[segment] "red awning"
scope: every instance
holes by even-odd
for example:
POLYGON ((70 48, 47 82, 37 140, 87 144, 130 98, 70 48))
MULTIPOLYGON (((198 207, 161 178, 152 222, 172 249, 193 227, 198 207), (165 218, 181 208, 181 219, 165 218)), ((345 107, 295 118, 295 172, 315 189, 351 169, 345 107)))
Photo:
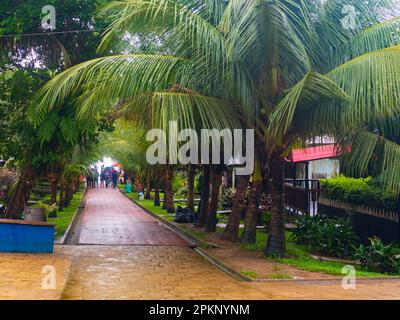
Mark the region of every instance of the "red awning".
POLYGON ((325 145, 316 147, 312 147, 303 149, 298 149, 292 150, 291 155, 289 161, 296 163, 316 160, 336 157, 340 154, 337 148, 333 143, 329 145, 325 145))

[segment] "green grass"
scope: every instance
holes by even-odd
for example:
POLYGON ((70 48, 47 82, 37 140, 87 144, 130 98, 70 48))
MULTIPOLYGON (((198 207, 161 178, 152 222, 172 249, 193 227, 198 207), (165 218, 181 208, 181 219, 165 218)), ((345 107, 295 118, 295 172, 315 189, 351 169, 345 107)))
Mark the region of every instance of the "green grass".
POLYGON ((264 250, 267 239, 267 233, 259 230, 257 233, 257 240, 255 244, 241 244, 241 248, 247 251, 262 251, 264 250))
MULTIPOLYGON (((167 211, 162 209, 162 203, 161 201, 161 206, 157 207, 158 206, 154 206, 154 201, 153 199, 149 200, 143 199, 145 200, 139 200, 139 195, 135 192, 131 192, 133 193, 125 193, 128 197, 136 201, 141 205, 152 212, 160 216, 161 216, 169 221, 173 221, 174 219, 174 214, 167 213, 167 211)), ((160 192, 160 199, 164 199, 164 193, 160 192)), ((119 188, 123 190, 124 185, 120 185, 119 188)), ((175 206, 184 204, 182 203, 175 203, 175 206)), ((154 192, 151 192, 152 196, 154 197, 154 192)))
MULTIPOLYGON (((310 254, 310 250, 305 246, 299 245, 290 241, 291 236, 291 232, 286 232, 287 248, 287 256, 282 258, 273 259, 267 258, 268 259, 307 271, 324 273, 332 275, 343 275, 342 268, 347 264, 333 261, 321 261, 313 258, 310 254)), ((257 231, 257 240, 255 244, 242 244, 241 248, 248 251, 262 252, 264 250, 268 235, 265 231, 257 231)), ((373 272, 363 271, 359 265, 355 265, 358 277, 384 277, 389 275, 373 272)))
POLYGON ((275 273, 274 273, 268 276, 268 279, 275 280, 284 280, 293 279, 293 277, 292 277, 288 274, 284 272, 277 272, 275 273))
POLYGON ((58 237, 62 237, 70 224, 75 212, 79 206, 80 205, 83 194, 83 192, 78 192, 74 194, 70 204, 68 207, 63 209, 63 211, 58 211, 57 216, 57 218, 48 218, 46 222, 56 225, 56 236, 58 237))
POLYGON ((254 279, 257 278, 258 275, 257 274, 255 271, 246 270, 242 270, 239 272, 246 276, 254 279))
MULTIPOLYGON (((277 262, 283 263, 306 271, 326 273, 326 274, 343 276, 342 270, 347 264, 339 262, 331 261, 323 261, 315 259, 311 257, 307 247, 288 242, 287 245, 287 257, 276 259, 277 262)), ((357 265, 354 265, 358 277, 386 277, 389 275, 378 273, 365 271, 361 269, 361 267, 357 265)))

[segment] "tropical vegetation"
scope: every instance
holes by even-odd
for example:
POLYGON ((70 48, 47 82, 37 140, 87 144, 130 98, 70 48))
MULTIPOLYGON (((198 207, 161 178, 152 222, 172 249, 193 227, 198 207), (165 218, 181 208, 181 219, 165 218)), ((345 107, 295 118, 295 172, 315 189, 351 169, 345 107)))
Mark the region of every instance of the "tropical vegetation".
MULTIPOLYGON (((269 230, 264 251, 266 255, 283 256, 286 250, 284 196, 284 173, 285 159, 293 146, 304 145, 319 136, 332 136, 339 142, 344 172, 355 177, 373 175, 381 187, 398 195, 400 190, 398 127, 400 73, 399 16, 391 1, 333 0, 278 0, 274 1, 256 0, 122 0, 103 3, 96 19, 92 10, 101 1, 91 1, 83 16, 76 14, 80 29, 108 25, 96 53, 93 48, 98 36, 95 32, 68 49, 73 40, 65 41, 54 69, 45 60, 47 77, 29 83, 21 101, 14 100, 10 92, 3 100, 9 104, 19 103, 18 108, 22 113, 17 123, 30 131, 29 147, 13 154, 2 151, 3 157, 19 158, 20 178, 8 203, 7 213, 17 217, 25 205, 35 180, 46 172, 53 187, 59 185, 66 196, 75 183, 62 172, 75 172, 79 165, 74 159, 77 148, 83 157, 79 163, 87 165, 95 154, 107 153, 124 164, 128 174, 144 182, 147 198, 151 197, 151 189, 155 189, 155 203, 160 204, 160 187, 164 192, 164 209, 174 212, 173 177, 176 171, 185 172, 187 179, 187 199, 189 208, 194 209, 196 174, 200 173, 200 203, 197 224, 212 233, 217 229, 217 212, 223 173, 233 169, 224 165, 211 165, 206 161, 200 165, 167 163, 151 166, 145 161, 146 133, 152 128, 162 128, 169 134, 169 121, 177 121, 179 129, 192 128, 198 132, 202 129, 251 128, 255 130, 255 169, 251 175, 238 177, 231 211, 222 239, 256 243, 261 193, 268 193, 269 230), (358 14, 354 18, 355 24, 346 24, 342 7, 351 5, 358 14), (240 221, 244 221, 244 231, 239 234, 240 221), (73 57, 66 61, 69 51, 73 57)), ((2 75, 27 73, 33 78, 31 71, 42 74, 42 69, 23 67, 15 52, 9 49, 8 62, 2 66, 2 75)), ((44 46, 31 43, 40 57, 44 46)))

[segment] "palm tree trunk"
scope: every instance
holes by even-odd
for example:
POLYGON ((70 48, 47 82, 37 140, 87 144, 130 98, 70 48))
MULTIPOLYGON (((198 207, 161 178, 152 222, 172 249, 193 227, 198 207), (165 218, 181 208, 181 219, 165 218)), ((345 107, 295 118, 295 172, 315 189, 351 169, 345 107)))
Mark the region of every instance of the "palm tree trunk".
POLYGON ((173 191, 172 187, 173 171, 173 166, 171 165, 166 165, 165 176, 165 180, 164 185, 165 183, 164 190, 164 201, 165 209, 170 213, 174 213, 175 211, 175 207, 173 201, 173 191))
POLYGON ((249 175, 245 176, 239 176, 238 180, 238 184, 236 192, 234 196, 233 203, 232 211, 229 218, 227 225, 222 235, 222 239, 227 241, 236 242, 238 237, 238 232, 240 224, 240 220, 244 205, 245 198, 249 180, 250 176, 249 175))
POLYGON ((271 217, 268 241, 265 249, 265 253, 268 257, 272 255, 279 256, 283 256, 285 253, 285 223, 283 207, 284 203, 284 165, 283 160, 280 155, 280 153, 276 153, 272 155, 270 162, 270 168, 272 181, 271 182, 271 194, 272 202, 271 217))
POLYGON ((60 189, 59 206, 60 210, 63 210, 66 206, 66 194, 67 186, 65 182, 61 182, 60 189))
POLYGON ((154 175, 154 188, 155 192, 154 197, 154 206, 155 206, 159 207, 161 202, 160 201, 160 188, 159 173, 156 171, 154 175))
POLYGON ((48 180, 50 184, 50 191, 51 195, 50 202, 51 205, 57 203, 57 190, 60 174, 56 172, 52 172, 48 173, 48 180))
POLYGON ((145 199, 151 199, 151 179, 150 174, 147 174, 146 179, 146 188, 145 199))
POLYGON ((67 184, 65 188, 64 197, 64 202, 63 206, 66 207, 68 207, 70 205, 70 201, 72 200, 73 195, 72 188, 71 184, 67 184))
POLYGON ((202 167, 201 194, 200 213, 198 218, 197 225, 202 226, 206 225, 207 219, 209 205, 210 187, 210 166, 208 165, 203 165, 202 167))
POLYGON ((17 183, 16 189, 8 201, 6 210, 5 214, 7 218, 13 219, 17 219, 21 218, 26 206, 32 189, 34 184, 37 177, 37 172, 32 168, 30 164, 26 164, 23 168, 17 183))
POLYGON ((187 200, 187 208, 194 212, 194 176, 195 172, 193 167, 190 163, 188 166, 187 176, 188 178, 187 200))
POLYGON ((251 189, 246 213, 245 217, 245 221, 244 230, 241 239, 241 243, 252 244, 256 243, 257 226, 258 218, 258 211, 259 201, 261 190, 262 182, 257 180, 253 180, 251 185, 251 189))
POLYGON ((206 225, 206 232, 214 232, 216 231, 217 219, 217 215, 219 196, 222 179, 221 171, 219 168, 215 167, 212 169, 211 176, 211 195, 210 199, 206 225))

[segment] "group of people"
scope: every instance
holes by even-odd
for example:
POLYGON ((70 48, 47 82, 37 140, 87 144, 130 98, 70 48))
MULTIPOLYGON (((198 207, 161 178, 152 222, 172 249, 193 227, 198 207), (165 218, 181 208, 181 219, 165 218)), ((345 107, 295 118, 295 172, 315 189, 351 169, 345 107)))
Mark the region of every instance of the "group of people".
POLYGON ((91 168, 91 170, 90 174, 86 177, 87 185, 93 188, 106 188, 110 187, 115 188, 117 187, 120 174, 120 172, 114 168, 105 168, 103 167, 102 166, 100 176, 97 170, 97 168, 91 168))

